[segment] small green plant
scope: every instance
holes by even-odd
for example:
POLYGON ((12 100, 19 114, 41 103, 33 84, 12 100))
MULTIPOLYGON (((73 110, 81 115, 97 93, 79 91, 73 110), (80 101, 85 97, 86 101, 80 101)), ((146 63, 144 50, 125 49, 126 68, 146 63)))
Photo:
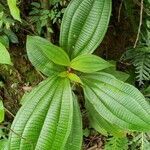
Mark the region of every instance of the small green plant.
POLYGON ((116 136, 122 137, 129 131, 150 131, 150 107, 142 94, 133 86, 119 80, 110 74, 104 72, 103 70, 112 66, 111 64, 99 57, 92 54, 101 42, 106 32, 108 25, 111 12, 111 0, 77 0, 71 2, 65 12, 62 23, 61 28, 59 47, 40 37, 36 36, 28 36, 27 41, 27 53, 30 60, 37 70, 41 71, 45 75, 49 77, 41 83, 29 94, 25 95, 22 99, 23 105, 17 114, 12 124, 9 138, 8 149, 13 150, 25 149, 32 150, 80 150, 82 145, 82 121, 79 104, 77 100, 77 95, 72 91, 80 85, 83 89, 85 100, 85 104, 92 127, 104 135, 110 133, 116 136))
MULTIPOLYGON (((34 29, 37 34, 40 35, 41 35, 43 27, 46 27, 47 23, 48 25, 48 20, 50 20, 51 14, 50 10, 45 9, 43 8, 41 3, 35 2, 33 2, 32 4, 31 2, 32 10, 29 14, 30 15, 29 20, 30 23, 34 25, 35 25, 35 29, 34 29)), ((51 34, 52 30, 49 26, 48 31, 49 32, 50 32, 51 34)))
POLYGON ((9 42, 16 43, 18 43, 18 39, 16 35, 12 30, 12 28, 15 24, 16 23, 14 19, 12 19, 12 18, 8 12, 8 8, 4 5, 3 6, 0 2, 0 42, 8 48, 9 48, 9 42))

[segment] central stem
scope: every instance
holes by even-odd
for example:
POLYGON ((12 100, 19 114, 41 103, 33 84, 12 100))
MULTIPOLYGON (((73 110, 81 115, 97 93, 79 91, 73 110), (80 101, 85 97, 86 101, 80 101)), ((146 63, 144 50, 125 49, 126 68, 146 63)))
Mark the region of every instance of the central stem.
POLYGON ((68 67, 67 70, 68 68, 67 72, 69 73, 73 73, 74 71, 72 68, 68 67))

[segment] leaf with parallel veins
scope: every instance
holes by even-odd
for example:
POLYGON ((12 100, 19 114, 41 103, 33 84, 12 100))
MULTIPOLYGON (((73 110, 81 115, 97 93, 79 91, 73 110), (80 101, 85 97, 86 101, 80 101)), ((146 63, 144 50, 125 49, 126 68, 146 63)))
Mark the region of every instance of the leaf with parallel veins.
POLYGON ((73 0, 69 5, 66 10, 63 19, 61 27, 60 40, 60 46, 68 53, 71 58, 75 58, 77 56, 81 54, 86 54, 91 53, 96 49, 103 39, 105 34, 108 27, 109 20, 110 18, 112 1, 110 0, 73 0))
POLYGON ((17 114, 11 128, 12 132, 10 133, 9 142, 9 149, 13 150, 20 149, 33 149, 38 150, 40 149, 45 150, 49 149, 54 150, 59 149, 63 149, 66 143, 71 131, 73 115, 73 96, 71 90, 70 84, 68 79, 53 76, 44 81, 36 88, 29 94, 25 98, 28 100, 25 100, 23 105, 17 114))
POLYGON ((93 73, 95 74, 85 75, 81 77, 82 81, 84 84, 84 90, 85 98, 92 104, 94 108, 97 112, 100 115, 106 120, 112 124, 114 124, 125 130, 144 131, 149 131, 150 129, 150 106, 147 102, 142 94, 134 87, 128 84, 118 80, 114 77, 106 73, 93 73))

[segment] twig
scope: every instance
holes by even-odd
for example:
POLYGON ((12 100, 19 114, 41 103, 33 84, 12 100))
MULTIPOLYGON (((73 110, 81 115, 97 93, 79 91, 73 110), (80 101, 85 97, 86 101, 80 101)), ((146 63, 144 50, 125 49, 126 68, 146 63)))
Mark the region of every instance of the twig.
POLYGON ((123 3, 123 0, 122 0, 119 7, 118 18, 118 22, 120 22, 121 12, 122 7, 123 3))
POLYGON ((139 40, 139 38, 141 30, 142 23, 143 15, 143 1, 145 0, 141 0, 141 4, 140 15, 140 20, 138 30, 137 36, 134 44, 134 48, 136 48, 138 40, 139 40))
POLYGON ((5 127, 0 125, 0 128, 2 128, 10 131, 19 137, 19 138, 24 140, 31 145, 31 146, 33 150, 33 143, 32 143, 28 140, 17 133, 10 128, 9 127, 5 127))
POLYGON ((36 70, 39 75, 44 79, 46 79, 46 78, 40 71, 36 70))
MULTIPOLYGON (((141 6, 140 2, 137 0, 133 0, 133 1, 136 5, 141 6)), ((143 5, 143 11, 148 14, 149 14, 149 11, 146 7, 145 9, 143 5)))
POLYGON ((14 119, 15 117, 16 116, 12 113, 5 107, 6 112, 8 112, 14 119))

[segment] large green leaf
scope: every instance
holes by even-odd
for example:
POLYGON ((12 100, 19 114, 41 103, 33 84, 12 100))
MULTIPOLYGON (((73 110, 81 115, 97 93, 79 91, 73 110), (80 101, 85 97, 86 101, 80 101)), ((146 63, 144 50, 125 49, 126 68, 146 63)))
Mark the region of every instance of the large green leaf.
POLYGON ((6 139, 1 139, 0 142, 0 146, 1 150, 8 150, 7 146, 8 144, 8 140, 6 139))
POLYGON ((60 48, 52 44, 48 41, 40 37, 36 36, 28 36, 27 41, 27 46, 26 44, 27 49, 27 53, 30 60, 35 67, 37 69, 46 75, 48 75, 48 76, 52 74, 60 72, 64 70, 64 68, 58 65, 55 64, 66 65, 69 63, 69 59, 66 53, 60 48))
POLYGON ((21 21, 20 14, 20 12, 17 6, 17 0, 7 0, 8 5, 10 10, 11 16, 12 14, 13 18, 19 21, 21 21))
POLYGON ((74 108, 73 117, 72 130, 69 137, 64 150, 81 150, 82 142, 83 133, 82 132, 82 119, 79 106, 78 105, 77 99, 74 94, 74 108))
POLYGON ((106 73, 108 73, 114 76, 118 79, 124 82, 128 80, 126 79, 128 79, 130 75, 124 72, 116 70, 116 68, 114 65, 113 67, 107 68, 103 70, 102 71, 106 73))
POLYGON ((92 53, 98 46, 102 40, 105 34, 108 27, 109 20, 111 12, 111 0, 72 0, 65 13, 63 19, 61 27, 60 42, 60 46, 69 54, 71 58, 74 58, 79 55, 82 54, 92 53))
POLYGON ((54 45, 45 39, 37 36, 28 36, 27 41, 27 47, 28 51, 31 51, 34 46, 38 46, 37 47, 39 50, 40 51, 44 54, 42 55, 45 55, 48 59, 56 64, 64 66, 66 66, 70 65, 70 61, 68 56, 64 50, 59 47, 54 45))
POLYGON ((121 137, 125 136, 126 134, 126 132, 122 130, 117 126, 114 124, 112 124, 106 120, 96 111, 94 107, 90 102, 86 100, 86 107, 88 114, 88 115, 90 122, 91 126, 97 130, 98 132, 102 133, 102 134, 107 136, 108 134, 109 133, 110 133, 116 136, 121 137))
POLYGON ((84 87, 85 98, 91 103, 99 115, 100 115, 106 120, 112 124, 114 124, 125 130, 129 129, 130 130, 145 131, 149 131, 150 129, 150 106, 146 101, 143 95, 134 87, 130 85, 118 80, 114 77, 108 74, 104 73, 94 73, 96 74, 85 75, 81 78, 85 86, 84 87))
POLYGON ((12 64, 10 58, 10 56, 7 50, 4 45, 0 42, 0 64, 7 64, 11 65, 12 64))
POLYGON ((0 100, 0 124, 4 119, 4 108, 2 100, 0 100))
POLYGON ((33 149, 36 150, 59 150, 63 149, 66 143, 71 131, 73 115, 73 99, 70 84, 68 79, 57 77, 52 76, 43 82, 28 95, 25 98, 24 103, 15 118, 12 125, 11 130, 14 131, 10 133, 9 142, 9 149, 13 150, 17 150, 19 149, 24 150, 28 149, 29 150, 33 149))
POLYGON ((112 65, 103 59, 97 56, 90 54, 82 54, 84 55, 80 55, 75 58, 71 61, 71 63, 70 67, 78 71, 80 71, 86 73, 90 73, 94 72, 99 71, 112 66, 112 65))
POLYGON ((124 82, 128 80, 127 79, 131 76, 125 72, 119 71, 115 69, 117 69, 116 66, 117 66, 116 62, 111 60, 111 61, 108 62, 112 64, 112 66, 101 71, 109 74, 110 74, 114 76, 118 79, 124 82))

